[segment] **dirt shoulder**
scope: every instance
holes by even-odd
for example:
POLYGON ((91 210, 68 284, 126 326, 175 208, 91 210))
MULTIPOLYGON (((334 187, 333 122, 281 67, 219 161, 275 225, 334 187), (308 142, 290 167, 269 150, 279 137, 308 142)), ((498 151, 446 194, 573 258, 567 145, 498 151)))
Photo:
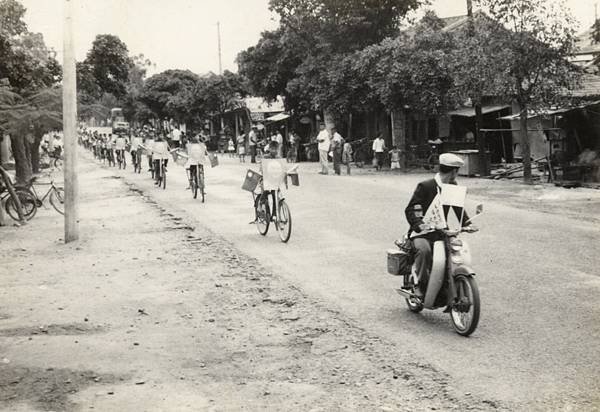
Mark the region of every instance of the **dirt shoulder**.
POLYGON ((449 376, 411 355, 411 342, 387 342, 354 325, 342 314, 328 309, 263 266, 258 261, 237 251, 227 240, 161 208, 151 197, 85 160, 81 166, 81 241, 67 245, 62 244, 62 218, 51 209, 41 211, 28 226, 0 228, 0 279, 0 408, 12 411, 39 410, 326 410, 488 410, 503 409, 495 401, 459 391, 449 376))

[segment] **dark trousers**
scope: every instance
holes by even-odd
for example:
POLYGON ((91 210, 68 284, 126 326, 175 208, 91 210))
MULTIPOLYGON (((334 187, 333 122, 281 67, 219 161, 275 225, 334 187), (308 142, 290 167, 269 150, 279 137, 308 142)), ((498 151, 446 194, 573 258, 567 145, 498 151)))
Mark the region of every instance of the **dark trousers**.
POLYGON ((426 237, 417 237, 412 240, 416 251, 415 258, 415 266, 421 291, 425 293, 432 264, 432 242, 426 237))
POLYGON ((249 147, 251 158, 251 163, 256 163, 256 146, 254 145, 250 146, 249 147))
POLYGON ((335 174, 339 175, 341 174, 341 170, 342 152, 341 150, 334 150, 333 153, 333 165, 335 174))
POLYGON ((383 166, 384 157, 384 153, 382 152, 376 152, 375 155, 376 155, 377 169, 377 170, 381 170, 381 169, 383 166))

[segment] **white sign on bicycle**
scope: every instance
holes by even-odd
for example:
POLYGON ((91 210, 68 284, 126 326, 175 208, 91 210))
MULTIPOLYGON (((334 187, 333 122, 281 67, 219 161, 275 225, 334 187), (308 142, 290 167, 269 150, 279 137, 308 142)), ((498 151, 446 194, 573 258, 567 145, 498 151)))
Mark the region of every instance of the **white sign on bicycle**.
POLYGON ((188 153, 190 162, 196 164, 210 164, 206 156, 206 147, 204 144, 196 143, 192 143, 187 145, 188 149, 188 153))
POLYGON ((264 190, 277 190, 285 180, 286 170, 286 163, 284 159, 263 159, 262 162, 263 186, 264 190))

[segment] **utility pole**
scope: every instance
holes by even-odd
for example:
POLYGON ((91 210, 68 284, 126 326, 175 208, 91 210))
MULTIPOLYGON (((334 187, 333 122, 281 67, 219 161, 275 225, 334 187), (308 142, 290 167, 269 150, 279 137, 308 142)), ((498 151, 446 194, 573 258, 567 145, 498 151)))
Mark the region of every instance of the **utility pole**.
MULTIPOLYGON (((486 135, 480 131, 483 121, 483 116, 481 102, 481 96, 472 96, 472 103, 475 113, 475 137, 479 154, 479 172, 480 176, 485 176, 489 175, 487 160, 486 135)), ((473 7, 472 0, 467 0, 468 31, 470 37, 475 37, 475 24, 473 14, 473 7)))
POLYGON ((219 71, 219 75, 223 74, 222 73, 222 67, 221 48, 221 41, 220 26, 220 22, 217 22, 217 26, 218 44, 218 53, 219 71))
POLYGON ((73 3, 77 0, 64 0, 64 31, 63 54, 63 120, 64 142, 64 154, 65 158, 64 167, 65 201, 64 230, 64 239, 66 243, 78 240, 79 236, 78 195, 78 181, 76 171, 77 162, 76 131, 77 105, 76 96, 76 68, 74 48, 73 23, 73 3))

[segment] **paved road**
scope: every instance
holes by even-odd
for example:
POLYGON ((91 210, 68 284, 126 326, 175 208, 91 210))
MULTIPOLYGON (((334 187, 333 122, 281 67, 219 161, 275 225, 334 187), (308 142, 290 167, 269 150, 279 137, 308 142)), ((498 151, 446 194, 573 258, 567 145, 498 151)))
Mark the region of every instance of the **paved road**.
POLYGON ((349 315, 361 325, 415 354, 415 360, 423 360, 448 373, 465 392, 479 393, 516 409, 600 409, 600 346, 597 341, 600 336, 600 275, 598 195, 591 192, 580 201, 589 203, 590 216, 578 219, 559 213, 544 213, 524 206, 530 203, 514 200, 517 186, 498 183, 492 199, 483 195, 488 184, 469 179, 465 184, 476 187, 471 202, 485 202, 485 213, 477 224, 482 230, 469 238, 482 298, 482 315, 479 328, 471 338, 462 338, 454 333, 448 316, 440 311, 411 314, 394 291, 400 281, 386 274, 385 251, 406 228, 403 210, 415 186, 426 175, 403 175, 319 176, 315 165, 301 165, 301 187, 291 187, 287 195, 294 220, 292 240, 283 245, 274 232, 263 238, 249 222, 253 217, 250 194, 239 189, 248 164, 242 165, 223 157, 219 167, 207 171, 207 204, 191 199, 182 169, 173 165, 169 169, 168 190, 154 189, 147 173, 133 175, 130 171, 115 171, 150 193, 161 203, 180 213, 186 213, 232 241, 238 247, 332 307, 349 315))

